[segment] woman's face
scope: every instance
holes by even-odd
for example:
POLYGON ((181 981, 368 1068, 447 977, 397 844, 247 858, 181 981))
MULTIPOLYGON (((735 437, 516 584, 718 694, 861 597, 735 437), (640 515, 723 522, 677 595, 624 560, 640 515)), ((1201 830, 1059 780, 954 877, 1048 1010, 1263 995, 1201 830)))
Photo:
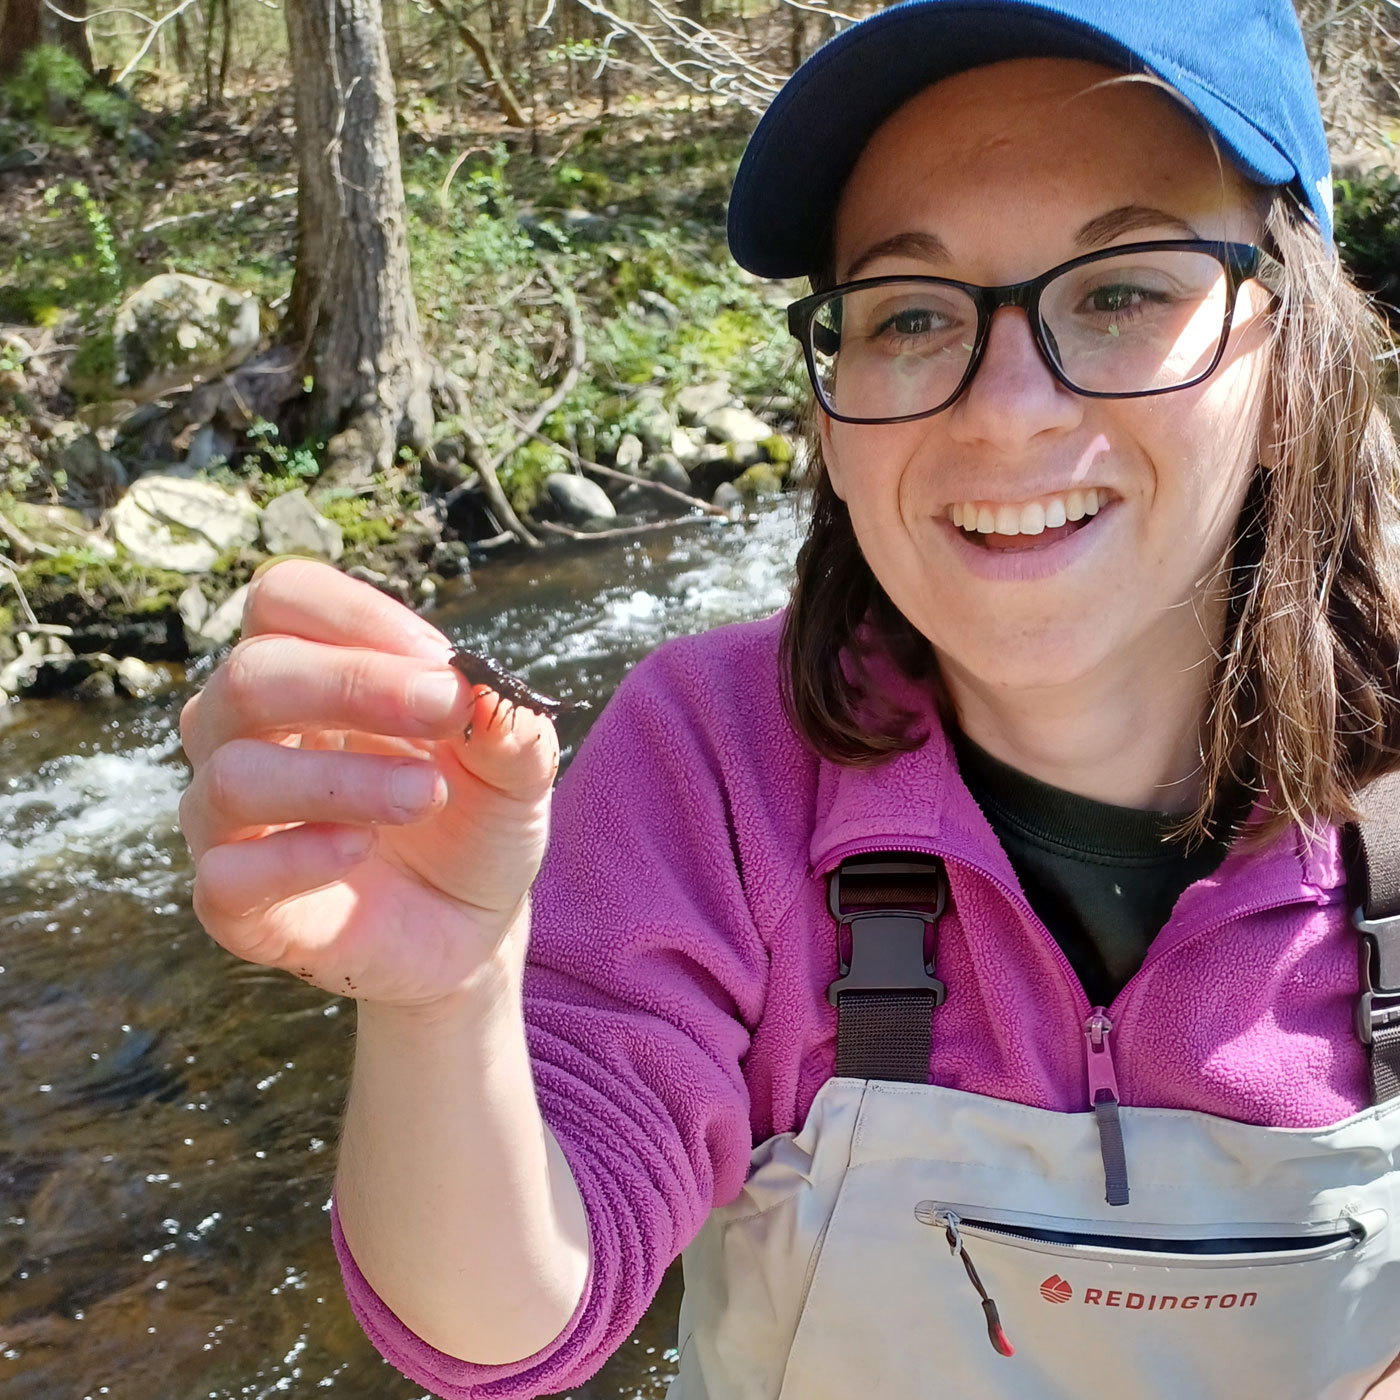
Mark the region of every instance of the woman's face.
MULTIPOLYGON (((928 419, 893 425, 853 425, 822 418, 823 444, 832 485, 847 505, 866 560, 893 601, 934 646, 956 701, 967 686, 991 694, 1204 668, 1224 623, 1216 576, 1260 452, 1268 337, 1265 290, 1249 281, 1240 290, 1225 358, 1204 384, 1151 398, 1112 400, 1079 397, 1058 383, 1038 353, 1024 312, 1008 307, 994 316, 986 353, 974 380, 952 407, 928 419), (1053 522, 1093 506, 1098 512, 1034 534, 1041 510, 1053 522), (986 512, 1008 533, 978 534, 986 512)), ((1213 150, 1204 134, 1169 96, 1144 82, 1113 81, 1109 70, 1069 60, 1018 60, 968 72, 935 85, 901 108, 871 139, 843 193, 834 230, 837 279, 923 273, 988 285, 1016 283, 1097 248, 1150 239, 1194 238, 1257 242, 1262 226, 1260 198, 1213 150)))

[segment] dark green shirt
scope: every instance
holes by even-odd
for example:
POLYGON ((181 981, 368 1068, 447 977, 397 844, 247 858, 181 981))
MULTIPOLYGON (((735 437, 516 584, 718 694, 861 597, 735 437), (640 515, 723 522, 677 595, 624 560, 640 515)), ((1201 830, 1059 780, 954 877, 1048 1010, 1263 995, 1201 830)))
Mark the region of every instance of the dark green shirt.
POLYGON ((996 759, 959 733, 952 737, 961 775, 1007 854, 1030 905, 1060 945, 1094 1005, 1108 1005, 1141 965, 1148 948, 1186 887, 1214 872, 1226 854, 1228 839, 1186 847, 1168 838, 1178 816, 1102 803, 1052 787, 996 759))

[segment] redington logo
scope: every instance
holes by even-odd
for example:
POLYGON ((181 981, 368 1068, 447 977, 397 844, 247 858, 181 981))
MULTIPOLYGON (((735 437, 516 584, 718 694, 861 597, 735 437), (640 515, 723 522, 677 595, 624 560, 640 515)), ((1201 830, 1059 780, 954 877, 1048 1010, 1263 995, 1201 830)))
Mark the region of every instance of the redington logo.
MULTIPOLYGON (((1238 1307, 1254 1307, 1259 1295, 1255 1292, 1196 1295, 1145 1294, 1133 1291, 1085 1288, 1081 1302, 1086 1305, 1149 1311, 1212 1309, 1228 1310, 1238 1307)), ((1075 1293, 1070 1283, 1055 1273, 1040 1284, 1040 1294, 1049 1303, 1060 1304, 1072 1301, 1075 1293)))

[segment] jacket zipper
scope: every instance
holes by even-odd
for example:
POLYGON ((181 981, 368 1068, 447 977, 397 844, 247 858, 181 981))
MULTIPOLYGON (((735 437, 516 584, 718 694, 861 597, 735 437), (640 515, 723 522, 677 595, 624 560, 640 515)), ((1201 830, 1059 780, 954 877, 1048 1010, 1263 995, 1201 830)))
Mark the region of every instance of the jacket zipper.
MULTIPOLYGON (((904 837, 882 842, 857 841, 841 845, 825 855, 823 876, 851 856, 888 851, 902 851, 930 856, 958 867, 992 885, 1041 935, 1061 973, 1069 994, 1080 1010, 1086 1045, 1086 1068, 1089 1072, 1089 1106, 1096 1116, 1105 1171, 1106 1198, 1109 1204, 1127 1204, 1128 1186, 1119 1109, 1119 1097, 1108 1037, 1113 1025, 1109 1015, 1121 1007, 1139 977, 1156 962, 1149 947, 1145 960, 1108 1007, 1093 1007, 1066 954, 1026 901, 995 875, 973 862, 942 852, 932 845, 904 837), (1100 1043, 1103 1059, 1096 1062, 1103 1082, 1095 1084, 1096 1057, 1100 1048, 1092 1043, 1091 1025, 1101 1016, 1103 1020, 1100 1043), (1116 1179, 1113 1174, 1113 1164, 1121 1169, 1116 1179), (1113 1199, 1120 1192, 1121 1202, 1113 1199)), ((1170 956, 1234 920, 1304 902, 1298 899, 1272 900, 1241 905, 1208 924, 1179 937, 1164 956, 1170 956)))
POLYGON ((1129 1204, 1129 1183, 1119 1108, 1119 1095, 1109 1039, 1113 1024, 1104 1007, 1094 1007, 1084 1025, 1089 1107, 1094 1114, 1098 1131, 1105 1182, 1105 1201, 1111 1206, 1123 1206, 1129 1204))

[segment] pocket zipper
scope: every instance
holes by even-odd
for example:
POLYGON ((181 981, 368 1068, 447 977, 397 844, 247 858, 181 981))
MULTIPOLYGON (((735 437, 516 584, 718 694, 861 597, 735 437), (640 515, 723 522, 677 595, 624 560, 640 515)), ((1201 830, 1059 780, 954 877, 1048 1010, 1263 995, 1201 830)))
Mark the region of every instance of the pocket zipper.
POLYGON ((1144 1265, 1169 1260, 1174 1266, 1231 1267, 1247 1257, 1262 1267, 1278 1263, 1307 1262, 1336 1250, 1338 1246, 1354 1246, 1365 1242, 1387 1223, 1386 1212, 1377 1210, 1346 1217, 1325 1233, 1283 1233, 1291 1228, 1280 1224, 1276 1235, 1188 1239, 1085 1232, 991 1222, 961 1216, 956 1210, 923 1200, 915 1206, 915 1217, 922 1223, 944 1229, 949 1218, 960 1228, 1014 1245, 1032 1245, 1045 1252, 1090 1255, 1144 1255, 1144 1265), (1209 1246, 1205 1248, 1183 1249, 1184 1245, 1209 1246))
POLYGON ((930 1201, 920 1201, 914 1210, 917 1220, 942 1230, 952 1253, 958 1256, 980 1299, 991 1345, 1001 1355, 1009 1357, 1015 1353, 1002 1325, 996 1303, 988 1293, 968 1253, 963 1236, 963 1228, 1018 1244, 1027 1242, 1057 1250, 1124 1253, 1135 1251, 1198 1264, 1203 1260, 1237 1261, 1242 1255, 1276 1254, 1280 1258, 1261 1262, 1302 1262, 1326 1255, 1341 1244, 1358 1245, 1373 1235, 1386 1222, 1385 1211, 1373 1211, 1347 1219, 1345 1229, 1321 1236, 1304 1236, 1312 1243, 1300 1249, 1298 1235, 1208 1241, 1229 1246, 1248 1245, 1249 1249, 1186 1254, 1170 1252, 1185 1241, 1057 1231, 1043 1231, 966 1219, 953 1210, 930 1201))

